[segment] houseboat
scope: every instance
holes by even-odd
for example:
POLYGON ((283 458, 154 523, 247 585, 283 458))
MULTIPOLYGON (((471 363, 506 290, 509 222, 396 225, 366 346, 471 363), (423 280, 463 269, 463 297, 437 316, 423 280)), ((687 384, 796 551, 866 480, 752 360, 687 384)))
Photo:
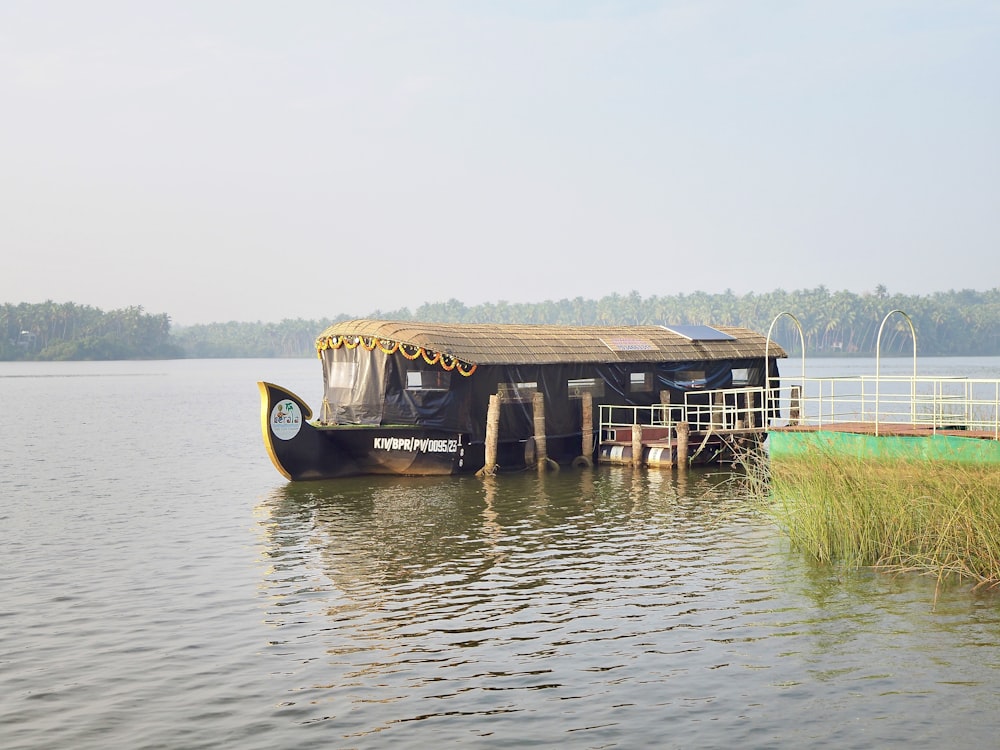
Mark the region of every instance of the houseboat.
MULTIPOLYGON (((745 328, 698 326, 588 326, 426 323, 363 319, 336 323, 317 336, 316 347, 323 374, 323 394, 317 417, 301 397, 278 385, 260 381, 262 431, 266 450, 277 470, 290 481, 324 479, 366 474, 437 475, 524 469, 543 460, 559 465, 598 459, 601 427, 593 415, 609 409, 633 409, 630 421, 665 424, 712 417, 711 404, 721 394, 738 394, 733 403, 746 407, 741 426, 764 430, 767 406, 740 392, 762 394, 765 383, 777 376, 776 360, 787 355, 764 336, 745 328)), ((703 450, 713 427, 708 426, 703 441, 691 440, 691 451, 703 450)))

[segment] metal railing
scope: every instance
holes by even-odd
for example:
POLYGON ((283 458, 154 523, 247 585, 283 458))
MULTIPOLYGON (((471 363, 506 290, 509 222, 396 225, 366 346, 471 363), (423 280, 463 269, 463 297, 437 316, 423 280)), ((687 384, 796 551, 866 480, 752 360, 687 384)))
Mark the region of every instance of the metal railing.
POLYGON ((851 376, 819 378, 794 378, 788 383, 768 389, 760 387, 719 389, 686 393, 684 404, 658 404, 650 406, 599 406, 601 442, 631 440, 632 425, 666 429, 668 437, 676 437, 676 424, 686 422, 692 431, 721 433, 746 431, 750 429, 799 425, 832 428, 849 423, 864 423, 876 433, 890 426, 906 425, 930 431, 953 430, 986 433, 1000 441, 1000 379, 976 379, 946 376, 851 376))
POLYGON ((765 397, 765 389, 761 387, 735 387, 731 388, 689 392, 685 393, 684 418, 693 428, 699 431, 734 432, 764 426, 768 423, 767 405, 765 397))
POLYGON ((793 384, 774 391, 780 417, 772 420, 772 427, 796 424, 817 427, 841 425, 848 422, 859 422, 870 426, 877 436, 881 428, 891 425, 907 425, 932 431, 956 429, 990 433, 994 439, 1000 439, 1000 380, 944 376, 854 376, 821 378, 797 378, 793 384))
POLYGON ((599 405, 600 442, 630 440, 632 426, 637 425, 655 428, 665 428, 669 436, 676 437, 676 424, 684 420, 684 407, 680 405, 656 404, 647 406, 599 405), (619 435, 618 431, 623 431, 625 435, 619 435))
MULTIPOLYGON (((798 424, 817 427, 834 426, 848 422, 863 423, 877 435, 887 425, 907 425, 935 432, 939 430, 966 430, 1000 439, 1000 380, 944 376, 917 376, 916 331, 909 314, 894 308, 882 320, 876 340, 875 376, 862 376, 827 378, 805 378, 805 342, 801 326, 795 316, 788 312, 778 313, 771 325, 767 339, 769 346, 775 324, 783 316, 790 318, 798 329, 802 351, 802 374, 791 386, 771 390, 772 399, 779 404, 778 415, 772 415, 771 427, 798 424), (901 317, 908 328, 913 348, 912 376, 884 376, 880 374, 882 333, 893 316, 901 317)), ((776 383, 765 370, 765 383, 776 383)), ((769 361, 765 356, 766 369, 769 361)))
MULTIPOLYGON (((676 437, 676 424, 686 422, 692 430, 699 432, 737 432, 766 426, 768 422, 768 408, 764 398, 765 390, 762 386, 686 392, 684 404, 658 404, 647 406, 599 405, 600 442, 630 440, 632 427, 636 425, 653 428, 666 428, 668 437, 676 437)), ((774 415, 774 403, 770 409, 774 415)))

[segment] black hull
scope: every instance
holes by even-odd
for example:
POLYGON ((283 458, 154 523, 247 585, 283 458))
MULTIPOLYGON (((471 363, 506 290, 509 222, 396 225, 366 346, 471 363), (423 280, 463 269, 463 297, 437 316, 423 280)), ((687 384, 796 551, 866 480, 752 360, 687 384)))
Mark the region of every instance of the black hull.
POLYGON ((465 467, 463 435, 420 427, 344 426, 317 426, 310 423, 312 412, 306 403, 292 392, 270 383, 260 382, 262 431, 266 449, 276 469, 288 479, 293 481, 327 479, 370 474, 428 476, 460 473, 465 467))
MULTIPOLYGON (((294 481, 327 479, 363 475, 435 476, 474 473, 485 466, 485 445, 481 442, 472 442, 469 435, 415 426, 364 426, 346 425, 326 426, 310 424, 312 413, 308 405, 291 391, 267 382, 259 382, 262 432, 266 449, 276 469, 288 479, 294 481)), ((497 470, 502 471, 517 471, 536 464, 537 452, 531 440, 500 441, 497 447, 497 470)), ((547 455, 558 463, 569 463, 579 456, 581 437, 577 435, 564 438, 548 437, 547 455)))

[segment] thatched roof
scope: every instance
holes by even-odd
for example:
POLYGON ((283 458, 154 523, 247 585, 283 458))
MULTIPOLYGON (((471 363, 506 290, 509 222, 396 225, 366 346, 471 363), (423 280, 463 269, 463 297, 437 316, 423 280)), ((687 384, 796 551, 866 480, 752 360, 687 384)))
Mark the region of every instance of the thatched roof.
POLYGON ((767 353, 770 357, 787 357, 786 353, 773 341, 766 348, 766 337, 746 328, 700 326, 696 332, 678 326, 688 337, 663 326, 589 326, 431 323, 363 319, 339 322, 325 329, 316 340, 318 344, 335 337, 361 337, 402 344, 444 354, 466 363, 479 365, 611 362, 685 361, 761 358, 767 353))

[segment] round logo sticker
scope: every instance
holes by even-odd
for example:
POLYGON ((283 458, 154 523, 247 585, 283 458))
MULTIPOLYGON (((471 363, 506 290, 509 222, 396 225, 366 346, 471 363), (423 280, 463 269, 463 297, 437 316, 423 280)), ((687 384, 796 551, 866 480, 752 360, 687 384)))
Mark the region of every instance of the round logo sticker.
POLYGON ((290 400, 283 400, 273 407, 270 418, 270 428, 273 435, 281 440, 289 440, 296 436, 300 430, 302 419, 301 411, 297 404, 290 400))

